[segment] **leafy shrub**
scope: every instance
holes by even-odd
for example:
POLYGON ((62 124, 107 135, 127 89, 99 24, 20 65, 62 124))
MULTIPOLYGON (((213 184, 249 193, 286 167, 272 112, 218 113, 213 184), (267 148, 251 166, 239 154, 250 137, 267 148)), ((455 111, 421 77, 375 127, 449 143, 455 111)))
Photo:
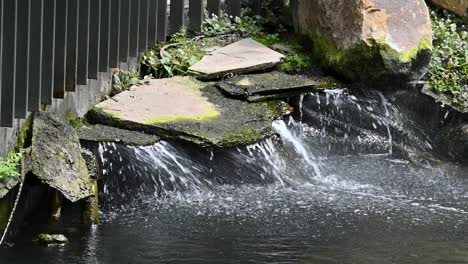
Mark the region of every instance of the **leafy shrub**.
POLYGON ((17 169, 20 163, 23 156, 22 151, 18 152, 13 152, 8 155, 5 159, 1 158, 0 159, 0 180, 9 177, 14 177, 19 176, 17 169))
POLYGON ((460 107, 468 109, 468 37, 467 26, 461 19, 445 11, 432 11, 431 14, 434 34, 433 39, 433 46, 434 46, 429 75, 429 85, 437 92, 449 95, 454 105, 460 107))

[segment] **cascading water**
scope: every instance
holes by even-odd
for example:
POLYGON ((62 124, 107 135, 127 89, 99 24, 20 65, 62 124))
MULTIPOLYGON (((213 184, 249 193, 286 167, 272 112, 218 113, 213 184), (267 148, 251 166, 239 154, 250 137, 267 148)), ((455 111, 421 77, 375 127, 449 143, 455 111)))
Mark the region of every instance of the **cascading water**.
MULTIPOLYGON (((34 251, 30 256, 37 261, 45 260, 57 263, 167 263, 268 263, 273 261, 279 263, 429 263, 436 258, 449 262, 467 259, 468 245, 464 233, 468 228, 468 169, 459 165, 439 160, 432 155, 428 129, 419 126, 422 122, 411 116, 404 107, 395 103, 393 96, 372 92, 365 96, 349 94, 347 90, 336 90, 321 94, 309 94, 297 98, 301 111, 295 119, 278 120, 272 124, 277 136, 254 145, 226 150, 201 149, 164 141, 148 147, 132 147, 110 143, 88 146, 98 155, 102 172, 100 179, 102 222, 91 234, 84 235, 73 245, 53 254, 34 251)), ((14 249, 2 253, 3 257, 14 254, 14 249)))

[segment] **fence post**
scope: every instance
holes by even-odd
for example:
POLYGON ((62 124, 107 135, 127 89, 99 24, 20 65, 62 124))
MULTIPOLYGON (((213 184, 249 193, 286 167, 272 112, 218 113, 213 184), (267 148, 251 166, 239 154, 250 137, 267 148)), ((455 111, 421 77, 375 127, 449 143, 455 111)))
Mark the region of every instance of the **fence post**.
POLYGON ((99 52, 99 72, 107 72, 109 67, 109 49, 110 27, 110 0, 101 0, 100 29, 99 52))
POLYGON ((158 1, 156 0, 149 0, 149 5, 148 9, 149 14, 148 21, 148 46, 152 46, 156 44, 157 40, 156 38, 157 32, 157 21, 158 1))
POLYGON ((120 1, 118 0, 111 0, 110 5, 111 5, 110 10, 110 20, 111 18, 110 27, 110 32, 109 55, 109 67, 113 68, 118 67, 119 51, 119 30, 120 24, 119 26, 120 18, 119 20, 120 12, 120 1))
POLYGON ((204 12, 203 0, 191 0, 189 4, 189 30, 193 32, 200 32, 202 27, 204 12))
POLYGON ((170 8, 169 27, 169 34, 171 35, 177 32, 183 28, 185 24, 184 0, 172 0, 170 4, 170 8))
POLYGON ((147 33, 148 29, 148 0, 140 0, 140 9, 139 16, 140 20, 139 27, 139 41, 138 47, 139 53, 147 49, 148 43, 147 33))
POLYGON ((43 6, 42 4, 43 0, 30 0, 30 6, 29 15, 30 19, 29 24, 30 24, 29 49, 28 55, 29 59, 29 65, 28 76, 29 82, 28 89, 28 110, 32 112, 40 110, 40 101, 42 57, 42 20, 43 6))
POLYGON ((138 41, 139 31, 139 0, 131 0, 130 15, 130 33, 129 52, 129 56, 133 57, 137 57, 138 55, 138 45, 139 39, 138 41))
POLYGON ((2 69, 1 87, 0 116, 0 126, 7 127, 13 127, 14 100, 14 83, 15 61, 14 57, 15 51, 15 29, 16 5, 15 0, 2 0, 3 5, 2 28, 2 69))
POLYGON ((88 51, 89 49, 88 56, 88 79, 97 79, 99 70, 99 50, 100 14, 100 4, 101 0, 90 0, 89 15, 89 40, 88 51))
POLYGON ((29 4, 28 0, 17 0, 16 33, 16 51, 15 64, 16 68, 15 73, 15 118, 25 118, 27 113, 28 85, 28 55, 29 23, 29 4))
POLYGON ((65 67, 66 60, 65 56, 66 50, 66 41, 67 19, 67 1, 57 0, 56 3, 55 17, 56 21, 55 25, 55 40, 54 69, 54 73, 53 94, 54 98, 64 98, 65 92, 65 73, 66 65, 65 67))
POLYGON ((130 28, 130 0, 120 0, 120 28, 119 39, 120 37, 119 46, 119 61, 122 62, 126 62, 128 57, 129 51, 130 28))
MULTIPOLYGON (((78 30, 78 0, 68 0, 67 21, 67 42, 66 69, 66 73, 65 90, 73 93, 76 89, 77 64, 78 30)), ((32 0, 30 1, 36 1, 32 0)))
POLYGON ((156 0, 158 1, 157 12, 157 41, 165 41, 167 36, 167 0, 156 0))
POLYGON ((79 0, 78 31, 78 46, 77 69, 77 85, 87 85, 88 69, 88 53, 89 31, 89 0, 79 0))
POLYGON ((227 14, 235 17, 239 17, 241 14, 241 1, 239 0, 226 0, 226 12, 227 14))
POLYGON ((41 104, 48 105, 52 104, 53 72, 54 43, 54 16, 55 0, 44 0, 43 13, 43 41, 42 66, 41 89, 41 104))
POLYGON ((219 0, 207 0, 207 9, 209 16, 212 16, 214 13, 216 16, 220 16, 221 12, 221 1, 219 0))

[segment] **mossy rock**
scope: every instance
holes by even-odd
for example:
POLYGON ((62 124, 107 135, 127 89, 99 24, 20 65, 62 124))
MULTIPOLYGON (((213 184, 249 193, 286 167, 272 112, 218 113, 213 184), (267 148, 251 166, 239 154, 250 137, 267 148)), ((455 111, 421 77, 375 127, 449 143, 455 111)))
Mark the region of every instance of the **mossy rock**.
POLYGON ((271 124, 273 120, 282 116, 287 109, 286 104, 280 101, 276 101, 265 103, 250 103, 243 101, 226 98, 217 88, 189 77, 177 77, 170 80, 155 81, 154 86, 155 92, 162 87, 164 83, 176 84, 177 88, 173 90, 169 85, 167 92, 152 96, 163 102, 167 100, 171 102, 169 109, 155 109, 156 112, 150 112, 155 116, 148 118, 127 114, 126 111, 139 111, 138 107, 145 104, 138 96, 138 92, 125 94, 116 98, 117 101, 126 96, 133 96, 135 103, 128 101, 125 110, 116 102, 112 100, 95 106, 86 116, 89 122, 131 130, 159 136, 164 139, 173 139, 204 146, 223 148, 251 144, 255 143, 272 134, 271 124), (194 111, 178 111, 185 107, 195 107, 194 111), (194 105, 187 104, 187 100, 194 103, 194 105), (158 111, 164 112, 158 116, 158 111), (179 114, 186 112, 186 116, 179 114), (178 97, 183 97, 180 101, 178 97))

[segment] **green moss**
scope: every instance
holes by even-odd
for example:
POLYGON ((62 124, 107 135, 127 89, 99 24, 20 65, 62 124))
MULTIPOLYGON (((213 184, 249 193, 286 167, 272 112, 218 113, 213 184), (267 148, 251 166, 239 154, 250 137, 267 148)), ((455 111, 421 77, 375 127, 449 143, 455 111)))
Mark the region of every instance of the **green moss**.
POLYGON ((264 136, 259 130, 248 128, 238 128, 226 134, 222 135, 222 145, 227 147, 239 145, 246 145, 253 144, 261 140, 264 136))
POLYGON ((416 49, 404 52, 399 52, 386 43, 385 38, 377 39, 368 39, 350 48, 344 49, 340 48, 329 38, 322 34, 315 32, 310 38, 313 42, 313 55, 323 66, 339 73, 344 77, 351 80, 374 79, 378 79, 383 76, 389 74, 393 74, 398 75, 399 65, 403 63, 411 63, 421 52, 433 49, 430 38, 423 38, 416 49))
POLYGON ((86 126, 86 125, 83 119, 82 118, 78 118, 74 113, 70 112, 66 112, 64 116, 64 118, 72 127, 76 129, 79 128, 86 126))
POLYGON ((58 155, 60 158, 64 159, 65 157, 65 153, 63 152, 59 152, 58 155))
POLYGON ((93 186, 93 196, 82 202, 84 202, 82 214, 82 220, 83 224, 98 224, 99 222, 99 212, 98 191, 98 187, 97 180, 94 180, 92 184, 93 186))

